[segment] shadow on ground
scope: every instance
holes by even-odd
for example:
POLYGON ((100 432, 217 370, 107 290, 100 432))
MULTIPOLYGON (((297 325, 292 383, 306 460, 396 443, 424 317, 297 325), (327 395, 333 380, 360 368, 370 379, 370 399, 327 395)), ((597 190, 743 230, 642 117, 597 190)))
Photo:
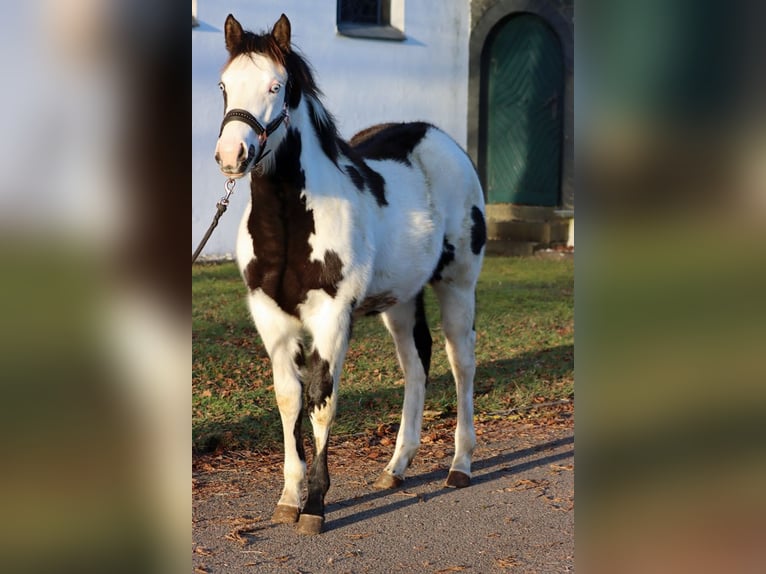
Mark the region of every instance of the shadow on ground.
MULTIPOLYGON (((523 473, 531 469, 555 463, 574 456, 574 448, 515 464, 514 462, 537 454, 574 444, 574 437, 570 436, 519 450, 474 461, 472 465, 472 486, 489 482, 523 473)), ((391 512, 397 511, 414 504, 432 500, 442 495, 452 493, 455 489, 443 487, 438 490, 390 502, 381 506, 367 509, 333 520, 332 513, 338 509, 359 506, 374 500, 390 496, 392 490, 373 491, 358 497, 340 502, 329 504, 326 510, 328 517, 326 531, 339 529, 349 525, 391 512)), ((446 478, 446 470, 440 469, 407 477, 402 488, 413 489, 434 482, 443 482, 446 478)))

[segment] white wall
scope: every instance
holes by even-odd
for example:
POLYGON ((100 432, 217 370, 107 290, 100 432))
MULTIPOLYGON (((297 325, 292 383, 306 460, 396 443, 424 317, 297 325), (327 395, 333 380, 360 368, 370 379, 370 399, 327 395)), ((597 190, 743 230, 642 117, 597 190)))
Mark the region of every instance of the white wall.
MULTIPOLYGON (((248 29, 259 32, 270 28, 283 11, 291 20, 293 42, 313 66, 318 85, 325 94, 324 103, 335 116, 342 136, 349 138, 360 129, 380 122, 391 121, 425 120, 438 125, 465 147, 466 139, 469 19, 469 2, 465 0, 393 0, 393 4, 403 1, 405 42, 396 42, 343 37, 336 33, 336 0, 200 0, 198 8, 199 27, 192 30, 192 250, 205 232, 215 210, 215 202, 223 193, 224 177, 218 172, 213 156, 223 105, 217 84, 220 70, 227 58, 223 35, 223 24, 229 11, 248 29)), ((249 193, 248 183, 243 180, 238 182, 231 205, 203 252, 205 256, 233 254, 237 227, 249 193)))

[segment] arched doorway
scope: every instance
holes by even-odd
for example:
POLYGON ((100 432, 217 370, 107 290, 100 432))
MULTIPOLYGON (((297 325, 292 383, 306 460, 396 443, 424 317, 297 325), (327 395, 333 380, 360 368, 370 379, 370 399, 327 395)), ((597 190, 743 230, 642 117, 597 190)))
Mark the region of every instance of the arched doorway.
POLYGON ((565 69, 562 47, 557 35, 543 18, 531 13, 515 13, 497 23, 486 37, 481 57, 481 90, 479 140, 479 170, 484 184, 488 202, 553 207, 561 204, 562 147, 565 69))

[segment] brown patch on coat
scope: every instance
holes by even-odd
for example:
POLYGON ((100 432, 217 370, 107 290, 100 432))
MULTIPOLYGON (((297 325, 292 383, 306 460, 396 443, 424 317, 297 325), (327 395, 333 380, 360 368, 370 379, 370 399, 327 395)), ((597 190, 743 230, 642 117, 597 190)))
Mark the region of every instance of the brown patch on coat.
POLYGON ((358 305, 354 308, 353 313, 354 318, 373 315, 380 313, 398 302, 389 292, 373 295, 366 298, 358 305))
POLYGON ((251 195, 252 207, 247 226, 253 243, 254 257, 248 264, 244 273, 245 281, 251 290, 261 289, 286 312, 298 318, 298 306, 305 301, 309 291, 319 289, 334 297, 343 278, 343 262, 335 251, 327 250, 321 260, 312 259, 313 249, 309 242, 310 236, 316 232, 313 210, 307 208, 301 193, 305 186, 305 175, 300 165, 301 140, 298 131, 291 128, 276 153, 277 171, 272 175, 260 177, 253 175, 251 182, 251 195))
POLYGON ((422 141, 433 126, 425 122, 411 122, 407 123, 390 123, 373 126, 362 131, 353 136, 350 142, 351 147, 358 155, 367 160, 392 160, 411 166, 410 157, 414 150, 422 141))
POLYGON ((349 142, 352 147, 354 147, 364 142, 373 137, 381 131, 397 124, 390 122, 388 123, 383 123, 371 126, 360 131, 353 136, 349 142))

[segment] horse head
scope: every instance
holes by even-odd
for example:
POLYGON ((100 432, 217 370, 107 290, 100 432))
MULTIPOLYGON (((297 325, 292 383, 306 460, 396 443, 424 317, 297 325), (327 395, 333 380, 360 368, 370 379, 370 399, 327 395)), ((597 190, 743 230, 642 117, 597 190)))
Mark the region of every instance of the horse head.
POLYGON ((247 174, 268 154, 277 148, 286 131, 284 127, 288 116, 289 92, 289 77, 285 62, 291 51, 290 43, 291 27, 288 18, 283 14, 268 33, 257 35, 245 30, 230 13, 225 21, 225 44, 230 57, 222 72, 219 86, 224 98, 224 116, 214 156, 222 173, 229 178, 240 178, 247 174))

